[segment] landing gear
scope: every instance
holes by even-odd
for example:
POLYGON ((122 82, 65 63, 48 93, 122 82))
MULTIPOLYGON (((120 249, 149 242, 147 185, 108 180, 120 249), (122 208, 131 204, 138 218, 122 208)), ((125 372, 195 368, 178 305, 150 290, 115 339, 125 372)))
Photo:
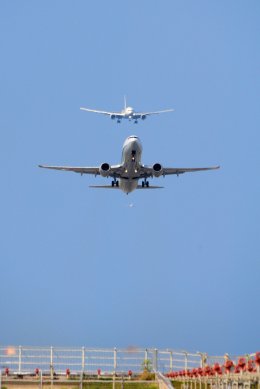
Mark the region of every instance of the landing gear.
POLYGON ((134 123, 137 124, 138 122, 138 120, 135 120, 134 123))
POLYGON ((113 188, 114 187, 119 187, 119 182, 118 179, 117 181, 115 177, 111 184, 113 188))
POLYGON ((118 118, 117 123, 121 123, 121 120, 119 119, 118 118))
POLYGON ((146 177, 143 182, 142 180, 142 188, 147 187, 148 189, 149 185, 149 180, 148 182, 146 177))

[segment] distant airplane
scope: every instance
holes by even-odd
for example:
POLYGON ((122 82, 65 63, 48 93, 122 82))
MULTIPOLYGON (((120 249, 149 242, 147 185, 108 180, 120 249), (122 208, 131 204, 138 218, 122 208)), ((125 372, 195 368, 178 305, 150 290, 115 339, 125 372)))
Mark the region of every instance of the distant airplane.
POLYGON ((169 109, 160 111, 148 112, 135 112, 133 108, 129 106, 127 107, 126 101, 126 97, 124 97, 124 109, 120 112, 113 112, 97 110, 81 107, 80 108, 80 109, 85 111, 97 113, 107 115, 113 120, 117 119, 117 123, 120 123, 122 119, 128 119, 129 121, 134 120, 134 123, 138 123, 138 119, 140 119, 145 120, 147 116, 155 114, 158 114, 166 112, 170 112, 174 111, 173 109, 169 109))
POLYGON ((142 146, 140 140, 137 136, 129 136, 125 141, 123 145, 121 164, 111 166, 109 163, 103 163, 99 166, 95 167, 78 167, 56 166, 39 165, 38 167, 50 169, 76 172, 82 174, 80 175, 87 174, 100 175, 103 177, 112 177, 113 179, 111 185, 107 185, 89 186, 92 188, 105 188, 120 189, 127 194, 137 189, 150 189, 163 188, 160 186, 150 186, 147 179, 150 177, 158 177, 173 174, 178 175, 186 172, 190 172, 219 169, 219 166, 200 168, 164 168, 160 163, 156 163, 152 166, 146 166, 141 163, 142 146), (139 179, 142 179, 141 185, 137 184, 139 179))

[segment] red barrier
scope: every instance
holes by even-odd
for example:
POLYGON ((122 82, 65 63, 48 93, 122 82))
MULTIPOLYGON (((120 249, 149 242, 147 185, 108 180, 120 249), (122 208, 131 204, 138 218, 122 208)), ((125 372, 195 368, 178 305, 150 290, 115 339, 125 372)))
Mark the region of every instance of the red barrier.
POLYGON ((36 368, 35 371, 35 375, 38 376, 39 376, 39 368, 36 368))
POLYGON ((66 370, 66 377, 69 378, 70 376, 70 370, 68 367, 66 370))
POLYGON ((9 368, 7 366, 5 369, 5 375, 8 376, 9 374, 9 368))

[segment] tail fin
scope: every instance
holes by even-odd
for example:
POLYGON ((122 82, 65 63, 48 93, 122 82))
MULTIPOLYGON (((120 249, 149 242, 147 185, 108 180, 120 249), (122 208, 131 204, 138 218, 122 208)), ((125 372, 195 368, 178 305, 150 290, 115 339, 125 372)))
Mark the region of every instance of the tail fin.
POLYGON ((126 100, 126 95, 124 95, 124 109, 126 110, 127 105, 126 100))

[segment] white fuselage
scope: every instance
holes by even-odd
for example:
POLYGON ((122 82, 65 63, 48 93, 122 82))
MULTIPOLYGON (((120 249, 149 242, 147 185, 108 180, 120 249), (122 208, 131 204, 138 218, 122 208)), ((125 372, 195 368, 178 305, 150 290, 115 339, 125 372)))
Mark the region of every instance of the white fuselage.
POLYGON ((122 166, 124 170, 123 174, 119 180, 119 186, 124 193, 129 193, 136 189, 138 184, 138 172, 140 168, 141 161, 142 147, 140 140, 137 136, 131 136, 126 139, 123 145, 122 156, 122 166))
POLYGON ((132 118, 134 113, 134 109, 131 107, 126 107, 121 113, 123 114, 125 118, 129 118, 130 119, 132 118))

